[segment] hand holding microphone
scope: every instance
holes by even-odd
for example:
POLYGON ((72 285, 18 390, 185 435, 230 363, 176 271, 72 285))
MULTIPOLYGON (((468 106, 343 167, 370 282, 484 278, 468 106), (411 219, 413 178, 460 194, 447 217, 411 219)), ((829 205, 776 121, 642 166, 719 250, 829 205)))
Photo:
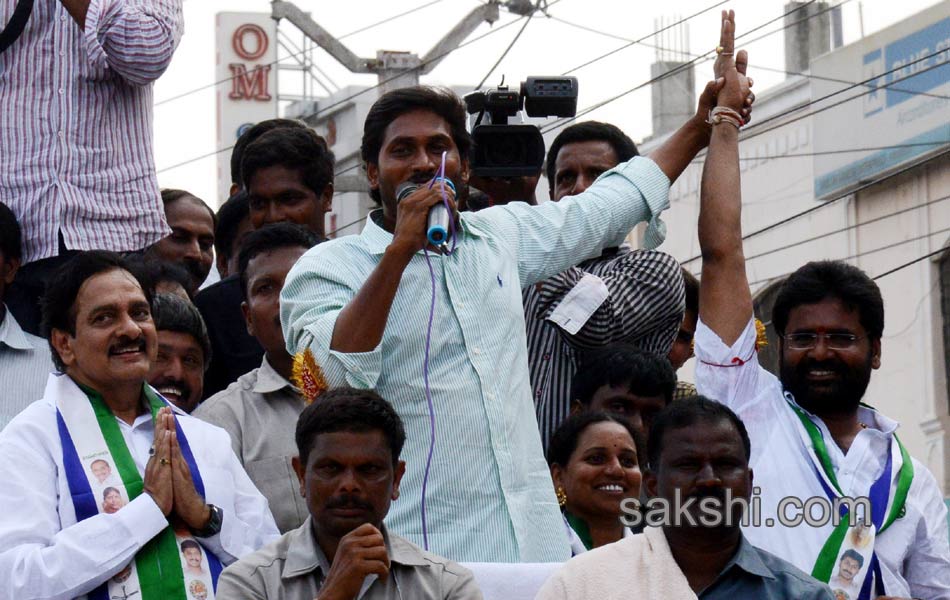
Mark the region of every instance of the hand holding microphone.
POLYGON ((455 187, 451 180, 437 178, 427 183, 405 182, 397 187, 395 194, 398 205, 394 241, 404 245, 413 253, 423 248, 428 243, 438 247, 447 241, 452 227, 451 220, 456 210, 455 197, 455 187), (443 199, 443 180, 445 193, 451 210, 446 209, 443 199))

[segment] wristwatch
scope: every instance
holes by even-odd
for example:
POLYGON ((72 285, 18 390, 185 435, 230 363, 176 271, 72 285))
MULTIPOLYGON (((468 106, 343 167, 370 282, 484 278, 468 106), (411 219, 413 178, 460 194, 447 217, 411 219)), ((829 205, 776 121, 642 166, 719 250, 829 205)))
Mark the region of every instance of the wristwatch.
POLYGON ((193 535, 197 537, 206 538, 211 537, 219 533, 221 530, 223 518, 223 509, 212 504, 208 504, 210 511, 210 518, 206 526, 199 530, 192 530, 193 535))

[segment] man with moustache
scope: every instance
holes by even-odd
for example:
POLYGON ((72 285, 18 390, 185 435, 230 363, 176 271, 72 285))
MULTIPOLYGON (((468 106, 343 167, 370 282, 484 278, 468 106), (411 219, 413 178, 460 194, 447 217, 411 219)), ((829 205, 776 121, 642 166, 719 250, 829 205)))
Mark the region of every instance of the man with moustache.
POLYGON ((299 454, 293 458, 293 468, 299 480, 299 494, 306 499, 308 515, 304 523, 272 544, 230 566, 219 580, 218 597, 224 600, 252 598, 258 600, 481 600, 481 596, 470 571, 447 559, 425 551, 388 530, 383 521, 393 501, 400 499, 400 485, 407 465, 399 458, 406 438, 404 427, 394 409, 374 391, 343 388, 328 391, 302 412, 294 436, 299 454))
POLYGON ((868 573, 866 597, 882 596, 933 600, 950 598, 950 548, 947 537, 947 511, 934 477, 923 464, 909 456, 895 434, 898 423, 861 402, 873 371, 881 366, 884 305, 878 286, 860 269, 840 261, 810 262, 787 277, 773 307, 772 320, 779 337, 781 368, 779 379, 760 366, 756 353, 756 331, 742 245, 738 128, 722 124, 715 126, 702 177, 699 238, 703 257, 699 317, 696 335, 696 384, 699 392, 727 404, 744 420, 752 440, 751 464, 762 492, 763 525, 744 529, 751 542, 787 560, 824 582, 828 582, 850 537, 830 521, 817 527, 807 521, 790 528, 780 518, 802 516, 793 510, 776 514, 783 497, 806 499, 870 498, 871 515, 849 514, 840 527, 860 527, 860 518, 872 518, 876 530, 868 573))
POLYGON ((145 253, 146 258, 153 260, 161 260, 184 267, 188 272, 190 280, 187 290, 189 297, 193 297, 206 279, 213 263, 214 234, 216 226, 216 216, 203 200, 184 190, 170 189, 163 189, 161 195, 166 219, 172 232, 148 248, 145 253))
POLYGON ((290 463, 297 453, 292 433, 306 402, 292 382, 293 358, 287 352, 279 318, 279 296, 288 272, 298 259, 320 240, 312 231, 290 223, 278 223, 250 232, 239 255, 238 272, 244 299, 242 306, 247 330, 265 350, 265 356, 259 366, 201 404, 193 415, 224 429, 229 433, 233 450, 255 484, 267 499, 280 531, 286 532, 301 525, 307 516, 306 502, 296 493, 297 481, 290 463))
POLYGON ((152 303, 153 317, 158 337, 158 352, 150 367, 148 383, 173 404, 187 413, 193 412, 200 402, 202 397, 204 375, 211 358, 211 345, 204 322, 199 311, 191 302, 173 294, 157 294, 152 303))
POLYGON ((167 404, 145 381, 158 347, 151 313, 149 288, 126 259, 112 252, 92 251, 78 254, 56 272, 56 286, 48 286, 43 303, 43 324, 58 372, 49 377, 44 397, 19 414, 0 435, 0 573, 0 598, 69 600, 78 596, 184 598, 186 584, 178 551, 176 529, 185 529, 199 541, 208 563, 220 568, 253 551, 278 535, 267 505, 232 453, 220 451, 228 445, 226 432, 190 417, 167 404), (108 460, 118 476, 104 496, 98 492, 100 475, 90 468, 98 460, 108 460), (131 562, 134 566, 126 582, 109 581, 131 562))
POLYGON ((668 187, 709 139, 705 113, 690 120, 648 159, 637 157, 607 172, 582 195, 536 206, 515 202, 456 217, 457 242, 440 249, 426 244, 428 210, 446 198, 454 212, 454 195, 449 187, 431 183, 444 164, 444 175, 461 187, 468 183, 470 143, 463 103, 452 92, 426 87, 412 87, 388 92, 373 105, 366 118, 361 151, 372 194, 381 207, 372 212, 361 235, 332 240, 305 254, 289 274, 281 299, 281 317, 291 354, 311 350, 331 386, 344 384, 375 389, 391 401, 408 429, 406 496, 388 515, 391 530, 454 560, 500 562, 547 562, 565 560, 570 553, 542 448, 530 388, 521 291, 619 242, 639 222, 658 224, 658 214, 668 206, 668 187), (397 203, 397 189, 408 183, 419 187, 397 203))

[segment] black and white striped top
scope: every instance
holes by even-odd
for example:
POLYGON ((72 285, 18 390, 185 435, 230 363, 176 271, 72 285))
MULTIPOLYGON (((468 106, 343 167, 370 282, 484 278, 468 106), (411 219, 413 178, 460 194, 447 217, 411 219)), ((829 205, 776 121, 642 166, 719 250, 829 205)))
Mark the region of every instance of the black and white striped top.
POLYGON ((591 259, 523 291, 531 386, 543 444, 546 450, 551 434, 570 413, 572 379, 576 371, 578 352, 622 341, 666 357, 683 319, 685 304, 684 286, 679 264, 671 255, 651 250, 631 250, 624 246, 591 259), (552 314, 587 273, 596 276, 605 284, 608 294, 606 298, 574 335, 570 334, 551 320, 552 314))

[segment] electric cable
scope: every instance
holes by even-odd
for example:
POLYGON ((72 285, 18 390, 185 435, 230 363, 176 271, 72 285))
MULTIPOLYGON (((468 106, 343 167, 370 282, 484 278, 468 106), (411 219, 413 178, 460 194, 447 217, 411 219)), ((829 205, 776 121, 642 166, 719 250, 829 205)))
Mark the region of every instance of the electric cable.
MULTIPOLYGON (((690 58, 695 58, 704 56, 680 50, 672 49, 644 42, 640 40, 632 40, 628 38, 582 25, 556 16, 548 16, 551 20, 585 31, 606 37, 639 45, 671 54, 677 54, 690 58)), ((807 72, 798 72, 756 64, 753 68, 758 71, 765 71, 792 76, 799 76, 807 79, 821 81, 851 85, 856 85, 856 82, 831 77, 816 75, 807 72)), ((892 88, 894 91, 940 99, 950 100, 950 96, 921 91, 892 88)), ((762 37, 746 42, 748 44, 758 40, 762 37)), ((844 1, 837 6, 844 5, 844 1)))
MULTIPOLYGON (((446 0, 432 0, 426 3, 360 28, 338 37, 337 40, 342 40, 357 34, 412 14, 428 7, 439 3, 446 0)), ((221 84, 232 80, 237 76, 234 76, 219 80, 156 102, 152 106, 159 106, 193 94, 203 90, 216 87, 221 84)), ((283 57, 261 66, 264 67, 270 67, 287 60, 291 58, 295 58, 303 54, 315 52, 316 48, 306 50, 302 50, 297 53, 292 53, 287 56, 283 57)))
POLYGON ((479 91, 501 62, 507 55, 513 47, 525 30, 536 12, 537 12, 541 0, 538 0, 534 8, 527 18, 522 26, 501 55, 474 89, 479 91))
MULTIPOLYGON (((841 261, 850 261, 883 251, 889 250, 902 245, 930 238, 930 237, 946 233, 950 233, 950 227, 949 227, 892 243, 869 250, 841 258, 833 259, 841 261)), ((756 280, 749 283, 750 287, 757 286, 763 284, 770 284, 789 276, 793 271, 781 274, 756 280)), ((950 252, 950 247, 945 247, 941 250, 929 253, 905 264, 900 268, 905 268, 920 261, 940 253, 941 252, 950 252)), ((882 277, 891 273, 884 273, 871 279, 874 279, 882 277)), ((698 273, 693 274, 698 277, 698 273)))
MULTIPOLYGON (((693 66, 702 60, 709 58, 715 53, 715 49, 713 49, 646 81, 618 94, 577 112, 573 117, 568 117, 558 120, 542 129, 542 135, 558 129, 602 107, 646 86, 661 80, 675 75, 693 66)), ((810 0, 779 16, 769 20, 741 35, 734 37, 737 41, 797 11, 801 10, 817 0, 810 0)), ((818 16, 834 7, 829 7, 814 14, 794 22, 785 25, 781 28, 762 36, 754 41, 773 34, 799 23, 818 16)))
MULTIPOLYGON (((743 241, 759 235, 826 207, 866 189, 889 179, 900 175, 934 160, 950 154, 950 148, 937 154, 914 162, 894 172, 883 175, 871 181, 865 183, 852 190, 834 197, 828 200, 766 226, 743 236, 743 241)), ((703 255, 699 254, 686 260, 683 264, 700 259, 703 255)))
MULTIPOLYGON (((487 32, 479 36, 472 38, 441 54, 420 62, 418 66, 400 71, 389 77, 337 101, 306 115, 300 116, 299 119, 305 121, 316 117, 336 107, 347 103, 364 94, 378 89, 388 83, 428 64, 439 60, 460 49, 497 33, 527 17, 519 17, 487 32)), ((234 145, 231 145, 203 155, 157 170, 157 174, 163 172, 189 164, 232 149, 234 145)), ((563 0, 555 0, 547 6, 551 6, 563 0)))

